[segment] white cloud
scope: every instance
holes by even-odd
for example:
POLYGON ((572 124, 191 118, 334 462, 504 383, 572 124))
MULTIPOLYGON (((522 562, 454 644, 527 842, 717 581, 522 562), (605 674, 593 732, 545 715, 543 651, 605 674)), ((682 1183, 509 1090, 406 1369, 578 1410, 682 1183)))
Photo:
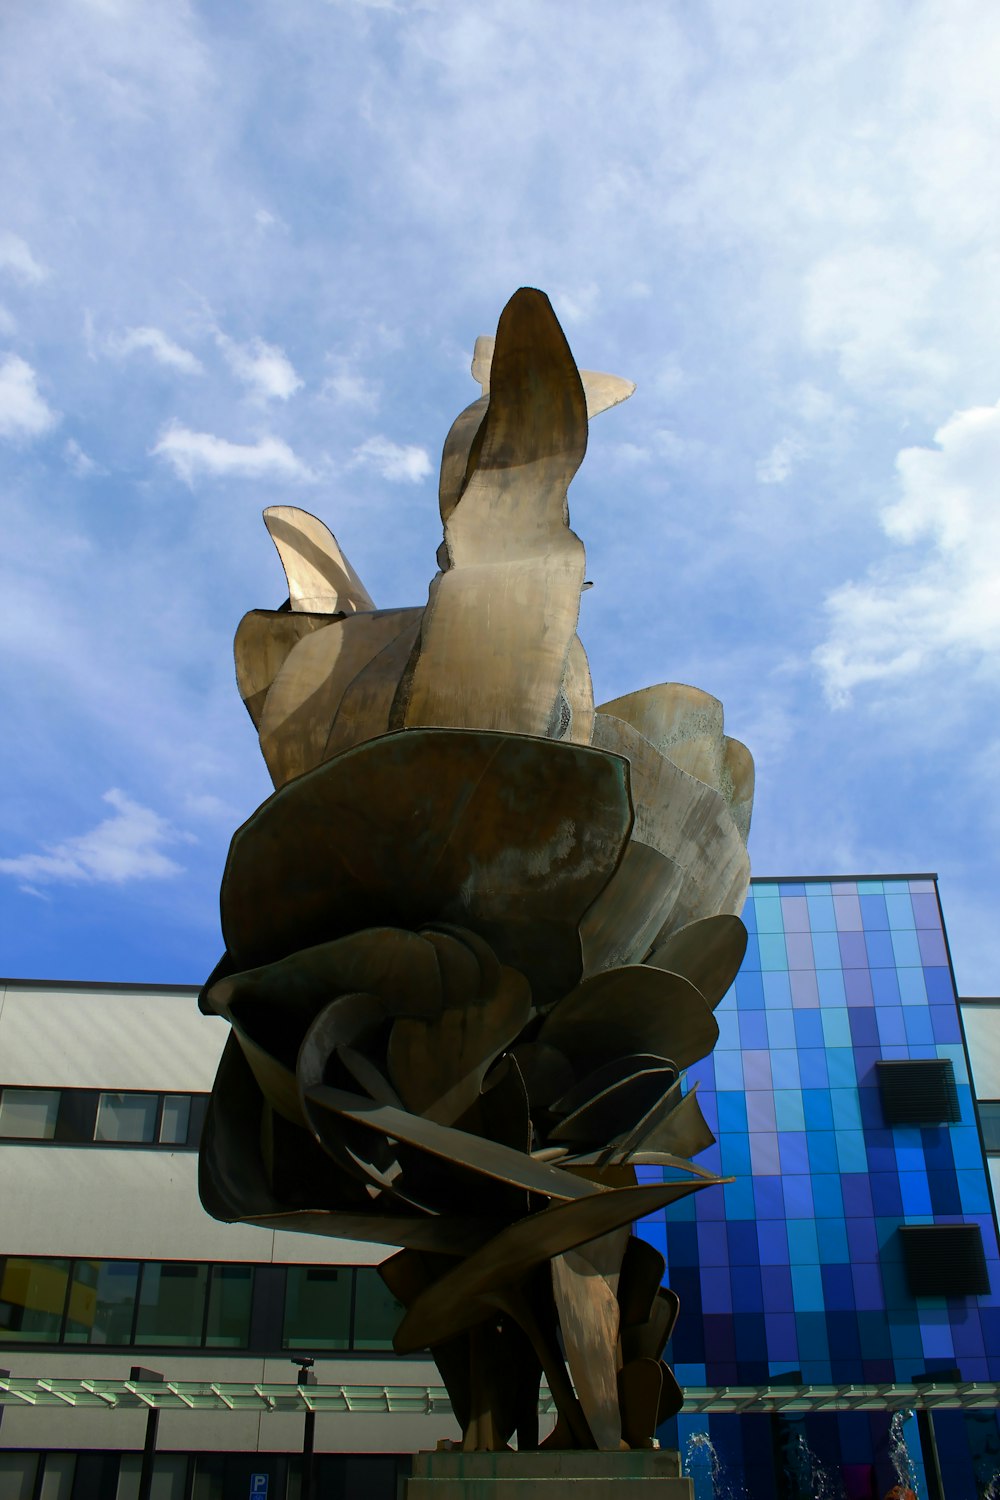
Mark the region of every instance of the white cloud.
POLYGON ((8 336, 12 334, 16 331, 16 321, 13 316, 6 307, 0 304, 0 335, 8 336))
POLYGON ((429 476, 431 472, 430 459, 425 449, 416 445, 399 445, 379 434, 367 440, 355 450, 352 463, 373 467, 383 478, 392 482, 418 483, 429 476))
POLYGON ((238 343, 217 331, 216 340, 231 370, 248 388, 252 397, 262 402, 273 399, 288 401, 304 384, 283 350, 256 337, 244 344, 238 343))
POLYGON ((38 390, 36 373, 30 365, 18 355, 10 353, 0 359, 0 437, 17 439, 38 437, 57 423, 58 415, 48 405, 38 390))
POLYGON ((18 236, 10 232, 0 232, 0 271, 8 272, 16 279, 26 285, 38 284, 48 276, 48 270, 36 260, 26 242, 18 236))
MULTIPOLYGON (((374 381, 352 369, 347 361, 339 361, 336 370, 324 380, 320 395, 343 405, 374 412, 379 403, 379 387, 374 381)), ((464 363, 468 365, 467 355, 464 363)))
POLYGON ((107 473, 105 469, 91 458, 74 439, 69 438, 64 447, 64 456, 68 465, 75 476, 79 478, 84 478, 107 473))
POLYGON ((913 447, 902 450, 897 458, 898 498, 882 511, 881 522, 887 536, 911 550, 895 553, 862 582, 849 582, 829 595, 826 604, 830 622, 828 637, 813 655, 830 701, 844 705, 855 687, 868 682, 898 680, 960 660, 992 669, 1000 649, 1000 506, 997 493, 1000 470, 1000 403, 992 407, 975 407, 957 413, 935 433, 936 448, 913 447))
POLYGON ((111 789, 102 797, 115 811, 87 833, 44 847, 45 852, 0 859, 0 873, 23 878, 26 882, 49 883, 123 884, 134 880, 170 877, 181 873, 181 866, 163 852, 163 847, 186 839, 160 815, 136 802, 118 789, 111 789))
POLYGON ((126 356, 137 351, 147 351, 157 363, 185 374, 203 374, 203 366, 196 356, 181 346, 156 327, 141 326, 127 329, 123 335, 111 336, 107 341, 107 348, 113 355, 126 356))
POLYGON ((796 438, 786 437, 777 441, 768 454, 756 463, 756 477, 761 484, 783 484, 790 476, 797 460, 802 454, 802 445, 796 438))
POLYGON ((190 485, 198 472, 219 477, 238 476, 257 478, 269 476, 306 481, 314 476, 283 440, 266 436, 251 444, 237 444, 209 433, 193 431, 177 423, 172 423, 162 433, 151 452, 170 462, 178 475, 190 485))

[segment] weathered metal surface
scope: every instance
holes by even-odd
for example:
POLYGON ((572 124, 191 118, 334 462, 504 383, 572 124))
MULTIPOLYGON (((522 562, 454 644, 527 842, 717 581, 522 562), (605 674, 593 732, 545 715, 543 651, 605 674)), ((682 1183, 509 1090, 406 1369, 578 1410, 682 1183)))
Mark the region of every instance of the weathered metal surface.
POLYGON ((471 369, 484 394, 456 418, 445 441, 438 494, 444 533, 426 607, 379 611, 325 523, 290 506, 264 512, 288 579, 288 606, 245 615, 236 636, 237 679, 277 790, 234 836, 220 894, 226 950, 198 1001, 231 1024, 202 1139, 199 1187, 205 1208, 218 1218, 401 1246, 382 1274, 406 1308, 396 1347, 433 1350, 463 1430, 464 1450, 538 1447, 538 1382, 543 1373, 559 1416, 546 1449, 643 1447, 683 1398, 661 1356, 679 1305, 662 1281, 663 1257, 629 1234, 629 1222, 724 1180, 690 1160, 713 1141, 694 1091, 685 1094, 679 1071, 711 1050, 719 1031, 712 1013, 737 970, 747 938, 736 915, 745 896, 753 769, 747 749, 724 734, 721 704, 696 689, 673 683, 618 697, 596 714, 589 663, 577 630, 585 551, 569 524, 567 487, 586 451, 589 419, 632 394, 631 382, 577 368, 546 297, 522 288, 504 310, 495 338, 478 339, 471 369), (671 1180, 638 1184, 637 1170, 654 1166, 671 1180))
POLYGON ((557 707, 569 646, 575 634, 584 574, 584 548, 568 525, 566 492, 587 448, 587 415, 582 383, 561 329, 543 293, 525 292, 508 304, 499 323, 487 412, 469 460, 469 473, 460 497, 444 526, 449 566, 432 583, 412 677, 407 686, 402 720, 407 726, 442 725, 547 734, 557 707))
POLYGON ((328 742, 345 695, 357 677, 402 635, 411 634, 420 612, 411 608, 350 615, 302 638, 289 654, 269 689, 259 724, 260 747, 276 788, 326 760, 328 742))
POLYGON ((289 587, 290 610, 326 613, 372 611, 376 606, 333 535, 322 521, 304 510, 288 506, 270 506, 262 512, 265 524, 279 554, 289 587))
POLYGON ((528 977, 536 1004, 549 1002, 572 987, 580 973, 579 918, 609 879, 628 838, 631 819, 625 765, 591 749, 514 736, 426 729, 387 736, 347 752, 277 791, 234 836, 222 883, 221 914, 227 949, 236 968, 254 967, 341 935, 388 921, 407 929, 445 920, 471 927, 489 942, 501 959, 528 977))

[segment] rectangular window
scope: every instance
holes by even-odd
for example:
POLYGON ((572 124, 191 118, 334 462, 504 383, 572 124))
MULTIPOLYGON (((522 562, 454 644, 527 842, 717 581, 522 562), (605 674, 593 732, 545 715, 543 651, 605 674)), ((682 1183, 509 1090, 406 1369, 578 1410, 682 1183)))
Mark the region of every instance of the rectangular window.
POLYGON ((183 1145, 187 1141, 191 1109, 190 1095, 181 1094, 169 1094, 164 1096, 159 1134, 160 1144, 172 1144, 183 1145))
POLYGON ((44 1469, 39 1494, 39 1500, 71 1500, 72 1490, 76 1467, 76 1455, 72 1453, 47 1453, 44 1457, 44 1469))
POLYGON ((977 1105, 981 1122, 985 1147, 988 1153, 1000 1153, 1000 1101, 980 1101, 977 1105))
POLYGON ((250 1266, 218 1265, 213 1268, 209 1296, 208 1317, 205 1341, 207 1347, 246 1347, 249 1340, 253 1270, 250 1266))
POLYGON ((15 1139, 49 1140, 54 1138, 59 1106, 60 1091, 11 1087, 5 1087, 0 1092, 0 1136, 15 1139))
POLYGON ((22 1500, 33 1495, 39 1456, 36 1452, 0 1453, 0 1500, 22 1500))
POLYGON ((130 1344, 139 1271, 138 1262, 112 1261, 75 1261, 65 1336, 65 1343, 124 1345, 130 1344))
MULTIPOLYGON (((186 1492, 189 1460, 186 1455, 157 1454, 154 1459, 154 1467, 151 1489, 152 1500, 182 1500, 186 1492)), ((143 1455, 123 1453, 120 1460, 116 1500, 135 1500, 138 1495, 143 1455)))
POLYGON ((202 1264, 149 1262, 143 1265, 135 1344, 149 1346, 200 1346, 202 1339, 209 1266, 202 1264))
POLYGON ((374 1267, 360 1267, 356 1272, 354 1335, 353 1347, 360 1350, 391 1350, 394 1333, 403 1315, 404 1308, 389 1290, 374 1267))
POLYGON ((155 1140, 158 1099, 154 1094, 108 1092, 101 1094, 98 1110, 95 1139, 99 1141, 126 1143, 147 1143, 155 1140))
POLYGON ((59 1340, 68 1283, 69 1260, 8 1257, 0 1265, 0 1328, 5 1338, 34 1342, 55 1342, 59 1340))
POLYGON ((351 1268, 289 1266, 287 1272, 283 1341, 283 1347, 302 1350, 345 1349, 349 1347, 352 1273, 351 1268))

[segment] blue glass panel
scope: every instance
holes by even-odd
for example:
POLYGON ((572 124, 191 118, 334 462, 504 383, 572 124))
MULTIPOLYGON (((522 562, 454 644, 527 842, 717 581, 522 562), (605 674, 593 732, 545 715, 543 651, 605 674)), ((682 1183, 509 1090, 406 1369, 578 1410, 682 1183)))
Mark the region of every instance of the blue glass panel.
POLYGON ((783 925, 780 899, 776 893, 765 896, 758 891, 755 896, 755 901, 757 920, 757 931, 759 935, 770 934, 779 934, 783 932, 783 925))
POLYGON ((892 929, 892 945, 894 962, 897 967, 908 966, 919 967, 922 962, 916 932, 910 928, 903 930, 892 929))
POLYGON ((904 1213, 908 1219, 932 1214, 932 1205, 929 1185, 926 1173, 905 1171, 899 1173, 898 1183, 904 1213))
POLYGON ((801 881, 779 881, 778 888, 781 897, 805 897, 807 890, 805 882, 801 881))
MULTIPOLYGON (((852 1131, 845 1130, 837 1132, 836 1137, 839 1167, 842 1174, 856 1174, 867 1173, 868 1163, 864 1133, 860 1130, 852 1131)), ((870 1201, 867 1212, 871 1211, 870 1201)))
POLYGON ((868 963, 867 948, 863 931, 842 930, 839 934, 839 943, 842 965, 845 969, 852 968, 866 968, 868 963))
POLYGON ((733 1312, 763 1312, 763 1296, 761 1286, 761 1275, 759 1267, 734 1265, 730 1271, 733 1297, 733 1312))
POLYGON ((745 1049, 765 1049, 768 1045, 767 1019, 765 1010, 740 1010, 738 1016, 740 1044, 745 1049))
POLYGON ((742 1054, 737 1051, 721 1051, 717 1047, 714 1053, 716 1081, 720 1092, 729 1089, 738 1090, 744 1087, 742 1054))
MULTIPOLYGON (((842 1168, 841 1186, 845 1205, 845 1215, 850 1218, 852 1216, 870 1220, 873 1212, 870 1184, 867 1174, 867 1162, 864 1167, 848 1169, 842 1168)), ((849 1133, 843 1133, 837 1140, 845 1140, 849 1133)), ((861 1145, 864 1152, 864 1142, 862 1137, 861 1145)))
POLYGON ((771 1054, 771 1084, 776 1089, 796 1089, 800 1088, 799 1055, 794 1049, 782 1049, 771 1054))
POLYGON ((922 968, 907 967, 897 969, 897 975, 902 1005, 923 1005, 927 1003, 927 994, 924 976, 922 968))
POLYGON ((861 894, 861 887, 859 883, 859 900, 864 927, 869 932, 879 929, 889 929, 889 919, 885 900, 883 894, 861 894))
MULTIPOLYGON (((737 1181, 723 1188, 725 1212, 730 1219, 754 1218, 753 1180, 748 1173, 737 1181)), ((709 1193, 703 1193, 703 1197, 709 1197, 709 1193)))
POLYGON ((912 1045, 928 1044, 934 1041, 933 1028, 931 1018, 927 1010, 922 1007, 907 1007, 903 1012, 906 1040, 912 1045))
POLYGON ((949 970, 946 966, 937 966, 925 964, 923 969, 925 986, 928 1002, 932 1005, 947 1005, 954 1008, 955 994, 949 970))
POLYGON ((725 1221, 706 1221, 696 1225, 697 1261, 703 1268, 727 1266, 729 1258, 727 1231, 725 1221))
POLYGON ((899 983, 897 972, 894 968, 872 968, 871 973, 871 982, 875 1006, 898 1006, 901 1001, 899 983))
POLYGON ((874 1011, 870 1008, 855 1008, 848 1011, 851 1042, 856 1047, 872 1046, 877 1044, 878 1038, 878 1027, 874 1011))
POLYGON ((832 1130, 834 1122, 832 1103, 829 1090, 820 1088, 803 1088, 802 1099, 805 1129, 810 1132, 832 1130))
POLYGON ((748 942, 742 966, 744 972, 760 970, 760 961, 759 940, 755 931, 751 930, 748 936, 748 942))
POLYGON ((856 1084, 855 1060, 854 1055, 850 1047, 843 1047, 831 1047, 826 1054, 829 1080, 831 1087, 841 1087, 856 1084))
POLYGON ((805 1120, 801 1092, 797 1090, 776 1089, 774 1093, 776 1123, 779 1132, 800 1132, 805 1130, 805 1120))
POLYGON ((801 1264, 793 1263, 790 1268, 796 1312, 821 1312, 824 1308, 822 1274, 820 1266, 816 1264, 801 1264))
MULTIPOLYGON (((843 1219, 844 1207, 839 1174, 834 1173, 813 1173, 812 1187, 816 1219, 843 1219)), ((844 1254, 846 1258, 846 1232, 840 1224, 844 1235, 844 1254)), ((828 1225, 824 1231, 824 1236, 832 1231, 828 1225)), ((828 1248, 826 1240, 824 1240, 824 1256, 828 1248)))
POLYGON ((844 977, 840 968, 831 968, 817 971, 817 983, 821 1007, 844 1007, 846 1003, 844 977))
POLYGON ((760 931, 758 938, 761 971, 787 970, 787 957, 784 936, 779 932, 768 932, 760 931))
POLYGON ((795 1013, 790 1009, 771 1009, 766 1012, 767 1043, 772 1050, 785 1048, 794 1049, 796 1045, 795 1013))
POLYGON ((922 962, 924 966, 947 966, 947 954, 943 934, 940 928, 920 928, 917 933, 922 962))
POLYGON ((810 1171, 814 1174, 839 1173, 842 1169, 838 1149, 836 1133, 832 1130, 815 1130, 807 1129, 806 1133, 810 1171))
POLYGON ((756 1225, 759 1260, 762 1265, 771 1266, 789 1263, 788 1233, 785 1224, 782 1220, 768 1219, 758 1221, 756 1225))
POLYGON ((902 930, 911 929, 915 926, 911 898, 907 890, 897 888, 891 891, 886 890, 885 901, 890 926, 897 934, 902 930))
POLYGON ((975 1170, 960 1168, 955 1172, 961 1198, 963 1214, 988 1214, 992 1211, 986 1177, 982 1169, 975 1170))
POLYGON ((791 984, 789 975, 785 970, 771 972, 765 972, 762 976, 762 982, 765 1005, 769 1008, 790 1008, 792 1003, 791 984))
POLYGON ((706 1267, 701 1270, 701 1281, 705 1308, 714 1313, 733 1312, 733 1299, 732 1286, 729 1268, 706 1267))
POLYGON ((959 1041, 961 1035, 958 1015, 954 1007, 950 1005, 935 1005, 931 1004, 930 1012, 935 1041, 939 1044, 959 1041))
POLYGON ((811 1218, 813 1214, 813 1205, 810 1176, 805 1175, 785 1174, 782 1179, 786 1213, 789 1219, 811 1218))
POLYGON ((833 899, 828 895, 821 895, 811 891, 807 896, 810 925, 815 940, 816 934, 834 931, 836 927, 833 899))
MULTIPOLYGON (((753 1183, 757 1220, 761 1221, 773 1219, 784 1220, 784 1202, 780 1176, 758 1176, 753 1183)), ((784 1232, 784 1226, 782 1221, 782 1232, 784 1232)))
MULTIPOLYGON (((801 1084, 803 1088, 823 1088, 828 1086, 829 1080, 826 1053, 822 1050, 810 1047, 799 1051, 798 1058, 801 1084)), ((817 1015, 817 1012, 804 1012, 801 1014, 817 1015)))
POLYGON ((845 970, 843 975, 846 1004, 851 1007, 869 1007, 874 1003, 870 971, 866 968, 851 968, 845 970))
POLYGON ((745 1095, 740 1091, 727 1091, 719 1091, 717 1096, 718 1128, 720 1132, 738 1132, 747 1130, 747 1108, 745 1095))
POLYGON ((825 1044, 828 1049, 846 1048, 851 1049, 852 1039, 849 1016, 846 1006, 825 1009, 821 1011, 825 1044))
POLYGON ((743 1009, 762 1009, 764 1004, 763 984, 761 975, 758 970, 748 970, 741 968, 736 980, 735 986, 738 1008, 743 1009))

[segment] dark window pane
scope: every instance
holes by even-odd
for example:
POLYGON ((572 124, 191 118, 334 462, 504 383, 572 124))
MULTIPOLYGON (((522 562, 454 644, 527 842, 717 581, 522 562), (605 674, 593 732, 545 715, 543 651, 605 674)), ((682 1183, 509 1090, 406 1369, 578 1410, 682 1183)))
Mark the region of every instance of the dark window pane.
POLYGON ((201 1346, 208 1269, 206 1265, 149 1262, 143 1266, 135 1344, 142 1345, 201 1346))
POLYGON ((990 1152, 1000 1153, 1000 1101, 980 1102, 978 1106, 986 1150, 990 1152))
POLYGON ((391 1349, 393 1336, 403 1314, 403 1307, 384 1284, 375 1267, 361 1267, 356 1272, 354 1347, 362 1350, 391 1349))
POLYGON ((36 1452, 22 1452, 20 1453, 0 1453, 0 1500, 31 1500, 39 1456, 36 1452))
POLYGON ((306 1349, 346 1349, 349 1345, 351 1289, 351 1270, 347 1268, 288 1266, 287 1273, 283 1344, 285 1348, 306 1349))
POLYGON ((55 1132, 56 1140, 69 1143, 92 1142, 94 1138, 96 1117, 99 1095, 95 1090, 66 1089, 62 1092, 55 1132))
POLYGON ((187 1145, 196 1148, 199 1144, 210 1095, 194 1095, 191 1100, 191 1110, 187 1145))
MULTIPOLYGON (((185 1455, 156 1454, 151 1489, 151 1500, 183 1500, 186 1488, 188 1460, 185 1455)), ((134 1500, 138 1496, 142 1462, 142 1454, 122 1453, 115 1500, 134 1500)))
POLYGON ((59 1104, 60 1091, 7 1087, 0 1091, 0 1136, 19 1139, 54 1139, 59 1104))
POLYGON ((0 1286, 0 1326, 6 1337, 32 1342, 58 1342, 68 1281, 69 1261, 9 1257, 4 1261, 0 1286))
POLYGON ((246 1347, 249 1335, 252 1285, 252 1268, 248 1266, 232 1266, 220 1265, 213 1268, 210 1288, 206 1345, 210 1347, 246 1347))
POLYGON ((72 1453, 49 1453, 44 1456, 44 1470, 38 1500, 71 1500, 73 1483, 76 1467, 76 1455, 72 1453))
POLYGON ((141 1143, 154 1141, 158 1100, 155 1095, 116 1092, 100 1094, 95 1139, 101 1141, 141 1143))
POLYGON ((183 1144, 187 1141, 190 1113, 190 1096, 181 1094, 169 1094, 164 1097, 159 1137, 161 1144, 183 1144))
POLYGON ((121 1345, 130 1343, 139 1267, 137 1262, 76 1261, 75 1266, 64 1342, 121 1345))
POLYGON ((220 1455, 206 1455, 198 1454, 195 1458, 195 1475, 192 1493, 192 1500, 223 1500, 223 1482, 225 1459, 220 1455))

